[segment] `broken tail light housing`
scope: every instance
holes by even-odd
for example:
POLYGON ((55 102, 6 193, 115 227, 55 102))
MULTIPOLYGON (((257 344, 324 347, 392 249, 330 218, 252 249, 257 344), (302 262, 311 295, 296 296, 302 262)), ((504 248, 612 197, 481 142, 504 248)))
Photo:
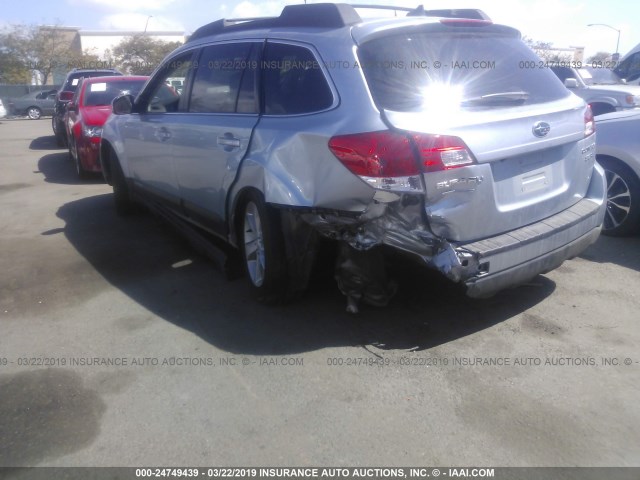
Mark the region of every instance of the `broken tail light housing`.
POLYGON ((420 176, 423 172, 441 171, 465 166, 476 162, 464 142, 459 137, 386 131, 380 131, 331 137, 328 147, 343 165, 374 188, 397 191, 422 191, 420 176))

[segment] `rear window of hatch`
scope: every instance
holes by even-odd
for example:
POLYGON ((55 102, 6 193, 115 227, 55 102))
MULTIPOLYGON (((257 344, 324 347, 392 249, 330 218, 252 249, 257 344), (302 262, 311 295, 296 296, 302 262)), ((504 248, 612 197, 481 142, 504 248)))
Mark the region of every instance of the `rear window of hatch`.
POLYGON ((396 111, 413 111, 438 108, 484 109, 543 103, 561 99, 571 94, 549 69, 541 66, 540 58, 520 40, 512 36, 495 34, 440 32, 418 32, 401 34, 374 39, 361 45, 358 51, 359 61, 374 99, 380 108, 396 111))

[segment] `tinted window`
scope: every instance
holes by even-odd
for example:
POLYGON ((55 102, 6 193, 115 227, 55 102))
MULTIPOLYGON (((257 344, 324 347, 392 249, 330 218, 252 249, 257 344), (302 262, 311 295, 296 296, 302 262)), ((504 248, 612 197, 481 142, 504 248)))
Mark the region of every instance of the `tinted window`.
POLYGON ((192 58, 192 51, 188 53, 174 58, 163 63, 153 80, 152 90, 149 94, 145 93, 145 96, 148 100, 147 111, 153 113, 177 112, 180 105, 180 100, 183 90, 178 90, 168 85, 166 80, 170 78, 174 81, 180 81, 184 83, 193 65, 192 58))
POLYGON ((359 50, 360 61, 372 93, 379 106, 391 110, 403 111, 418 110, 443 105, 448 105, 469 109, 478 109, 548 102, 571 95, 549 69, 536 67, 541 60, 517 38, 506 35, 448 31, 397 35, 376 39, 364 44, 359 50))
POLYGON ((265 113, 278 115, 285 114, 298 114, 316 112, 330 107, 334 101, 330 88, 318 62, 310 50, 302 47, 275 43, 268 43, 264 60, 262 64, 264 82, 265 108, 265 113))
MULTIPOLYGON (((249 86, 253 91, 255 78, 255 68, 247 69, 252 44, 247 43, 208 46, 204 49, 199 61, 195 76, 189 104, 189 111, 196 113, 236 113, 240 88, 245 75, 249 82, 249 86)), ((255 111, 255 103, 251 110, 255 111)))
POLYGON ((616 69, 616 73, 628 81, 632 81, 637 79, 640 75, 640 52, 639 52, 632 55, 623 61, 616 69))

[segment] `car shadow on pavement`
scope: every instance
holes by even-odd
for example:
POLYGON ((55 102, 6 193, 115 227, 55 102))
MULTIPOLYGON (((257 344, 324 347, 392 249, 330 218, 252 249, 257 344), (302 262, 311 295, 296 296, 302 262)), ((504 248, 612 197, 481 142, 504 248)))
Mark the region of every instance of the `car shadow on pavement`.
POLYGON ((56 141, 55 136, 51 135, 52 136, 45 136, 36 138, 32 140, 29 146, 29 150, 55 150, 66 149, 66 147, 61 147, 57 145, 56 141))
POLYGON ((101 174, 97 174, 86 180, 79 179, 74 165, 67 152, 54 153, 45 155, 38 160, 38 173, 43 173, 45 182, 52 183, 69 185, 86 184, 105 184, 104 180, 101 174))
POLYGON ((627 237, 612 237, 601 235, 597 241, 580 255, 581 258, 600 263, 613 263, 640 272, 640 236, 638 235, 627 237))
MULTIPOLYGON (((65 222, 64 233, 69 241, 108 282, 154 314, 194 333, 219 348, 237 354, 276 355, 300 353, 335 346, 361 346, 365 348, 415 350, 427 349, 474 333, 506 320, 538 304, 554 291, 555 283, 545 277, 537 276, 530 285, 503 292, 489 300, 469 300, 458 289, 421 269, 411 268, 399 281, 399 292, 387 308, 363 307, 357 316, 345 313, 346 302, 330 275, 314 277, 310 291, 294 303, 278 307, 266 307, 250 300, 245 280, 228 281, 211 262, 195 253, 170 227, 152 215, 144 213, 124 218, 117 217, 113 209, 112 195, 106 194, 79 199, 61 206, 56 214, 65 222)), ((135 322, 122 318, 113 328, 122 328, 125 335, 135 332, 135 322)), ((96 282, 96 288, 104 288, 103 282, 96 282)))

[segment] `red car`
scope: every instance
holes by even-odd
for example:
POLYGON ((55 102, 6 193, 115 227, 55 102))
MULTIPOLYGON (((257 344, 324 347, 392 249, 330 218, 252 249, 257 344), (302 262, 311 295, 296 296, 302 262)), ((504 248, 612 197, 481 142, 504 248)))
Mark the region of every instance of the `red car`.
POLYGON ((99 149, 103 125, 112 112, 112 100, 121 94, 128 93, 135 96, 150 77, 142 76, 109 76, 107 77, 99 77, 83 78, 67 108, 64 118, 68 141, 69 154, 75 165, 79 178, 84 179, 92 173, 97 173, 101 171, 99 159, 99 149))

